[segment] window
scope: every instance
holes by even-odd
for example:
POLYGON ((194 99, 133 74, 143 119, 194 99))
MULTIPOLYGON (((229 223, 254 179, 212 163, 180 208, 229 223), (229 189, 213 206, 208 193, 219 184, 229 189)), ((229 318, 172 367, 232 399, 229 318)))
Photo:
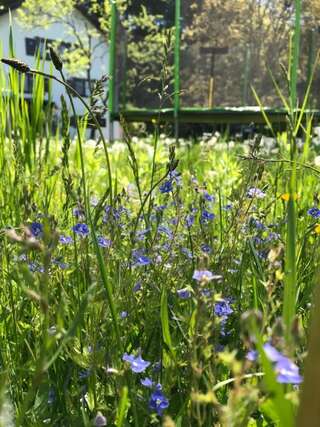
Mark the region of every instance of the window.
MULTIPOLYGON (((32 94, 33 88, 34 79, 33 75, 29 74, 25 74, 25 81, 24 92, 27 94, 32 94)), ((47 93, 48 93, 49 89, 49 83, 48 79, 44 79, 44 92, 47 93)))
POLYGON ((86 97, 90 96, 90 90, 89 83, 87 79, 77 78, 73 78, 69 80, 68 81, 68 82, 81 96, 86 97))
POLYGON ((43 57, 45 52, 45 47, 46 49, 46 60, 50 60, 49 47, 53 44, 54 40, 50 39, 46 39, 41 37, 36 37, 34 38, 27 38, 25 39, 26 45, 26 54, 32 56, 33 56, 38 53, 39 50, 40 54, 40 57, 43 57))
POLYGON ((33 85, 33 76, 29 74, 25 74, 25 87, 24 89, 25 93, 30 94, 32 93, 33 85))
POLYGON ((36 48, 36 40, 31 38, 27 38, 25 39, 26 43, 26 54, 29 55, 33 56, 35 54, 36 48))

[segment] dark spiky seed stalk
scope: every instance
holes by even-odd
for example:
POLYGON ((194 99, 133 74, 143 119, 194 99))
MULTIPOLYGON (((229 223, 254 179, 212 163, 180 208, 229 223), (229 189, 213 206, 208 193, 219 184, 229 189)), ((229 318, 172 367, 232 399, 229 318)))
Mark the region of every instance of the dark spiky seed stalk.
POLYGON ((60 57, 56 51, 51 47, 50 48, 50 55, 52 62, 57 70, 60 71, 61 71, 63 67, 63 63, 60 57))
POLYGON ((31 71, 30 67, 25 63, 21 61, 14 58, 3 58, 2 57, 1 62, 12 67, 18 71, 22 73, 27 73, 31 71))

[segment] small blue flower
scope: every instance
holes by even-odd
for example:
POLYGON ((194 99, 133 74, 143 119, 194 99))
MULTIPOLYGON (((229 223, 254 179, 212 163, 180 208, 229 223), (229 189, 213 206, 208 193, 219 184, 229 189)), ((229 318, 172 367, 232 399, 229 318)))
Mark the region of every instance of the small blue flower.
POLYGON ((168 400, 162 392, 162 388, 160 384, 156 385, 156 389, 151 395, 149 402, 149 407, 152 411, 156 411, 159 416, 161 416, 164 410, 169 407, 169 402, 168 400))
POLYGON ((150 378, 146 377, 145 378, 140 380, 140 383, 144 386, 148 388, 152 388, 154 383, 153 382, 150 378))
POLYGON ((253 187, 249 189, 247 193, 247 197, 252 198, 263 199, 266 195, 263 191, 258 188, 253 187))
POLYGON ((61 259, 57 258, 52 260, 52 263, 56 265, 63 270, 65 270, 69 268, 69 264, 62 261, 61 259))
POLYGON ((209 254, 212 252, 212 248, 209 245, 205 244, 201 244, 201 248, 202 252, 209 254))
POLYGON ((210 202, 214 202, 215 200, 214 196, 209 194, 207 191, 205 191, 203 196, 205 200, 210 202))
POLYGON ((185 289, 179 289, 178 291, 177 289, 177 293, 179 297, 179 298, 184 299, 189 299, 191 296, 191 292, 189 290, 185 289))
POLYGON ((194 224, 195 216, 190 214, 188 214, 185 219, 186 226, 189 228, 194 224))
POLYGON ((195 270, 193 275, 192 278, 199 282, 208 282, 212 280, 218 280, 222 278, 222 276, 218 275, 213 275, 213 273, 207 270, 195 270))
POLYGON ((154 207, 155 211, 158 212, 163 212, 167 207, 167 205, 157 205, 155 206, 154 207))
POLYGON ((258 229, 259 230, 264 230, 266 229, 265 225, 258 220, 254 218, 251 218, 250 221, 251 225, 258 229))
POLYGON ((31 234, 35 237, 41 237, 43 233, 43 225, 41 223, 37 222, 33 222, 30 227, 31 234))
POLYGON ((258 356, 258 352, 255 350, 250 350, 246 355, 246 359, 253 362, 254 361, 256 360, 258 356))
POLYGON ((279 383, 292 384, 299 384, 302 382, 302 378, 299 373, 299 367, 293 363, 290 359, 283 355, 269 343, 264 344, 264 350, 267 356, 271 362, 275 363, 275 370, 277 374, 277 379, 279 383))
POLYGON ((93 422, 94 427, 102 427, 107 426, 107 420, 105 416, 99 411, 98 412, 94 420, 94 424, 93 422))
POLYGON ((280 234, 279 234, 275 232, 270 232, 268 236, 267 235, 266 240, 267 242, 271 242, 276 241, 281 239, 280 234))
POLYGON ((73 241, 72 237, 63 235, 60 235, 59 238, 59 242, 62 244, 66 244, 64 245, 71 244, 73 241))
POLYGON ((127 318, 128 316, 128 312, 126 311, 122 311, 120 314, 120 318, 123 319, 127 318))
POLYGON ((43 273, 44 271, 44 267, 35 262, 30 262, 28 265, 30 271, 32 272, 36 272, 43 273))
POLYGON ((142 255, 138 255, 140 256, 135 257, 135 266, 146 266, 151 264, 151 259, 146 256, 142 255))
POLYGON ((155 362, 153 366, 153 372, 155 373, 160 372, 160 371, 162 367, 161 361, 157 362, 155 362))
POLYGON ((82 237, 86 237, 89 233, 89 229, 87 225, 84 223, 79 223, 72 227, 72 229, 74 232, 75 233, 82 237))
POLYGON ((299 370, 298 366, 289 359, 288 358, 283 356, 276 364, 275 369, 277 373, 277 380, 279 383, 288 384, 300 384, 303 380, 300 374, 299 375, 299 370))
POLYGON ((173 190, 173 186, 171 181, 170 180, 166 180, 159 188, 160 192, 164 194, 164 193, 168 193, 172 191, 173 190))
POLYGON ((106 248, 110 248, 111 244, 111 240, 107 239, 102 236, 98 236, 97 238, 97 242, 100 247, 106 248))
POLYGON ((132 371, 136 373, 140 373, 145 371, 150 364, 151 363, 142 359, 141 355, 136 356, 132 355, 127 355, 129 354, 125 353, 122 358, 122 360, 128 362, 130 365, 132 371))
POLYGON ((78 207, 77 207, 73 209, 73 215, 77 218, 84 217, 84 210, 82 208, 78 207))
POLYGON ((230 211, 233 207, 233 205, 229 203, 230 204, 226 204, 225 207, 224 205, 222 209, 226 211, 230 211))
POLYGON ((173 234, 171 230, 169 229, 170 228, 163 225, 160 225, 158 228, 158 232, 162 234, 164 234, 170 239, 174 238, 173 237, 173 234))
POLYGON ((133 292, 135 292, 135 293, 141 290, 142 287, 141 282, 137 282, 134 286, 133 288, 133 292))
POLYGON ((193 258, 193 254, 192 254, 191 250, 185 247, 183 247, 182 246, 181 251, 187 258, 191 259, 193 258))
POLYGON ((320 217, 320 209, 317 208, 317 207, 313 207, 311 208, 307 211, 308 215, 312 216, 314 219, 315 217, 315 219, 320 217))
POLYGON ((225 318, 232 314, 233 313, 233 309, 231 308, 230 303, 228 300, 224 299, 223 300, 216 302, 214 308, 214 312, 216 316, 225 318))
POLYGON ((204 209, 201 214, 201 218, 200 221, 202 222, 206 222, 211 221, 215 218, 215 214, 208 211, 204 209))

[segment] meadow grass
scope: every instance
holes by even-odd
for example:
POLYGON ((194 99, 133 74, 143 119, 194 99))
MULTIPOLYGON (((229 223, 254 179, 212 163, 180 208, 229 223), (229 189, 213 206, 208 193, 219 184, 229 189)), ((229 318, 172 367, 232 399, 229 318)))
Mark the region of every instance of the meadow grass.
MULTIPOLYGON (((299 115, 288 103, 289 130, 274 135, 272 140, 259 135, 240 143, 213 137, 208 140, 174 142, 163 134, 156 123, 154 135, 138 138, 125 134, 124 140, 111 144, 85 140, 85 123, 80 123, 75 141, 70 139, 70 120, 65 101, 63 105, 59 132, 52 134, 49 111, 42 108, 44 92, 43 75, 36 74, 30 109, 23 98, 24 77, 10 69, 8 78, 0 71, 1 88, 9 88, 0 95, 0 214, 1 340, 1 421, 3 426, 74 426, 79 425, 150 426, 294 426, 299 404, 299 385, 302 381, 303 363, 307 348, 307 331, 319 267, 318 182, 320 171, 314 163, 317 152, 316 139, 312 137, 311 120, 302 121, 306 100, 299 115)), ((317 351, 317 332, 313 332, 304 395, 316 395, 316 385, 312 378, 312 358, 317 351)), ((300 407, 300 417, 305 421, 304 407, 300 407)))

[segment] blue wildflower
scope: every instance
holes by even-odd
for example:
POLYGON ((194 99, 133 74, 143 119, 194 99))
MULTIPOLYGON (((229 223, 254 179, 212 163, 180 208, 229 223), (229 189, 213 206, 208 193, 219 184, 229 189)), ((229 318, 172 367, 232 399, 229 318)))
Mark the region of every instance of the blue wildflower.
POLYGON ((315 217, 315 219, 320 217, 320 209, 317 208, 317 207, 313 207, 311 208, 307 211, 308 215, 312 216, 314 219, 315 217))
POLYGON ((151 395, 149 402, 149 407, 151 410, 156 411, 159 416, 161 416, 164 410, 169 407, 169 402, 168 400, 162 392, 162 388, 160 384, 156 385, 156 389, 151 395))
POLYGON ((222 276, 218 275, 213 275, 213 273, 207 270, 195 270, 193 275, 192 278, 199 282, 208 282, 212 280, 217 280, 222 279, 222 276))
POLYGON ((263 191, 258 188, 252 187, 247 192, 247 197, 252 198, 263 199, 266 195, 263 191))
POLYGON ((205 244, 201 244, 201 248, 202 252, 203 252, 208 254, 212 252, 212 248, 209 245, 205 244))
POLYGON ((276 364, 275 368, 277 375, 277 380, 279 383, 288 384, 299 384, 302 382, 302 378, 299 373, 299 369, 298 366, 289 359, 288 358, 283 356, 283 357, 278 360, 276 364))
POLYGON ((73 209, 73 215, 77 218, 84 217, 84 211, 81 207, 77 207, 73 209))
POLYGON ((163 226, 165 225, 160 225, 158 228, 158 232, 162 234, 164 234, 170 239, 174 238, 173 237, 173 234, 169 227, 163 226))
POLYGON ((209 194, 206 190, 203 195, 204 199, 209 202, 214 202, 215 200, 214 196, 209 194))
POLYGON ((191 259, 193 258, 193 254, 192 254, 191 250, 185 247, 183 247, 182 246, 181 251, 187 258, 191 259))
POLYGON ((164 193, 168 193, 172 191, 173 190, 173 186, 171 181, 170 180, 166 180, 159 188, 160 192, 164 194, 164 193))
POLYGON ((154 207, 155 211, 158 212, 163 212, 167 207, 167 205, 157 205, 155 206, 154 207))
POLYGON ((162 366, 161 361, 157 362, 155 362, 153 366, 153 372, 157 373, 158 372, 160 371, 162 366))
POLYGON ((230 303, 228 300, 224 299, 223 300, 216 302, 214 308, 214 312, 216 316, 225 318, 232 314, 233 313, 233 309, 231 308, 230 303))
POLYGON ((258 356, 258 352, 255 350, 251 350, 247 352, 246 359, 253 362, 254 361, 256 360, 258 356))
MULTIPOLYGON (((285 384, 299 384, 302 382, 302 378, 299 372, 298 366, 285 356, 269 343, 265 343, 263 347, 264 351, 269 360, 274 363, 275 371, 277 375, 277 382, 285 384)), ((252 361, 257 359, 258 352, 251 350, 247 355, 247 359, 252 361)))
POLYGON ((133 254, 134 261, 134 265, 137 266, 146 266, 151 264, 151 259, 146 256, 138 252, 137 252, 133 254))
POLYGON ((69 264, 62 261, 61 259, 57 258, 52 260, 53 264, 57 265, 57 266, 63 270, 65 270, 69 268, 69 264))
POLYGON ((93 423, 94 427, 103 427, 107 425, 107 420, 105 416, 99 411, 98 411, 93 423))
POLYGON ((37 222, 33 222, 30 227, 31 234, 35 237, 41 237, 43 233, 43 225, 41 223, 37 222))
POLYGON ((122 360, 128 362, 130 365, 132 371, 136 373, 140 373, 145 371, 146 369, 150 364, 151 363, 142 359, 141 355, 136 356, 132 355, 127 355, 129 354, 125 353, 122 358, 122 360))
POLYGON ((153 382, 149 377, 145 377, 145 378, 140 380, 140 383, 144 386, 148 388, 151 388, 152 387, 154 383, 153 382))
POLYGON ((201 218, 200 221, 202 222, 206 222, 211 221, 215 218, 215 214, 208 211, 204 209, 201 214, 201 218))
POLYGON ((63 235, 60 235, 59 238, 59 242, 62 244, 66 244, 64 245, 71 244, 73 241, 72 237, 63 235))
POLYGON ((137 292, 141 290, 142 287, 141 282, 137 282, 134 286, 133 288, 133 292, 137 292))
POLYGON ((105 248, 109 248, 111 245, 111 240, 107 239, 102 236, 98 236, 97 238, 97 242, 99 246, 105 248))
POLYGON ((233 207, 233 205, 229 203, 230 204, 226 204, 226 205, 222 207, 223 210, 228 211, 232 209, 233 207))
POLYGON ((128 312, 126 311, 122 311, 120 314, 120 318, 123 319, 127 318, 128 316, 128 312))
POLYGON ((82 237, 86 237, 89 233, 89 229, 87 225, 84 223, 79 223, 72 227, 72 229, 74 232, 75 233, 82 237))
POLYGON ((178 290, 177 291, 177 296, 178 294, 179 298, 184 299, 189 299, 191 296, 191 292, 189 290, 185 289, 180 289, 178 290))
POLYGON ((136 237, 139 241, 143 240, 146 236, 151 230, 151 228, 149 227, 143 230, 141 230, 136 233, 136 237))
POLYGON ((44 267, 35 262, 30 262, 28 265, 30 271, 32 272, 36 272, 43 273, 44 271, 44 267))
POLYGON ((212 291, 211 290, 206 288, 206 289, 201 290, 201 294, 205 297, 207 298, 211 297, 212 293, 212 291))
POLYGON ((195 216, 190 214, 188 214, 185 219, 185 222, 188 228, 189 228, 194 224, 195 216))

